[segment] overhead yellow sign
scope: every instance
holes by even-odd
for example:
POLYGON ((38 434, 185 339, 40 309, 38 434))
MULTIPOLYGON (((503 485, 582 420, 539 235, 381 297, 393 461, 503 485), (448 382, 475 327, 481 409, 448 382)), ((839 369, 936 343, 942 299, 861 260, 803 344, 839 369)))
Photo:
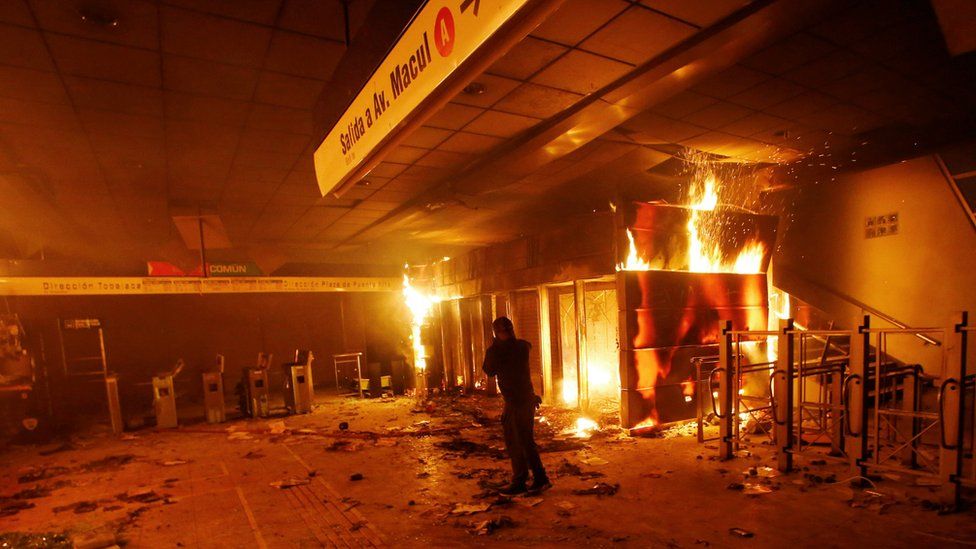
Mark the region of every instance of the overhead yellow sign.
POLYGON ((402 279, 383 277, 235 277, 231 278, 137 277, 9 277, 0 279, 0 296, 108 295, 208 294, 223 293, 291 293, 314 292, 382 292, 399 291, 402 287, 402 279))
POLYGON ((429 0, 414 18, 385 58, 315 152, 314 159, 317 180, 322 196, 334 192, 386 137, 465 60, 529 0, 429 0))

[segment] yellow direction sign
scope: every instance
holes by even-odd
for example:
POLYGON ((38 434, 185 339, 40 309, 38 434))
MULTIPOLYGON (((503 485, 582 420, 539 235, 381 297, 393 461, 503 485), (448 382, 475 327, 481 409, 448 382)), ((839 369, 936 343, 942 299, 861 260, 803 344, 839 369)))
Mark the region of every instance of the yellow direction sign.
POLYGON ((259 293, 373 292, 389 292, 402 290, 402 280, 397 278, 375 277, 238 277, 216 278, 164 277, 0 277, 0 296, 41 295, 149 295, 174 294, 259 293))
POLYGON ((340 193, 352 172, 362 164, 373 150, 467 59, 529 0, 429 0, 415 16, 392 49, 317 149, 314 158, 317 181, 322 195, 340 193))

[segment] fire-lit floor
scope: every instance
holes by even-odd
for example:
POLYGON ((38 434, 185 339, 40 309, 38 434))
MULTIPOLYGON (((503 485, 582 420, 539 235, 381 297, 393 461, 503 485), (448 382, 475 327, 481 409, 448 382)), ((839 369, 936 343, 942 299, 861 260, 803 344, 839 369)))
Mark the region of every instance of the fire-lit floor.
POLYGON ((101 533, 127 547, 311 547, 504 545, 677 547, 794 546, 811 547, 973 545, 976 541, 976 521, 971 510, 944 516, 929 508, 930 489, 879 478, 874 492, 854 491, 844 482, 846 471, 834 465, 813 465, 799 473, 768 478, 769 450, 757 442, 744 457, 728 462, 713 460, 714 448, 698 444, 693 436, 633 439, 607 429, 586 441, 558 434, 576 416, 570 412, 543 408, 546 423, 538 426, 545 464, 555 477, 555 487, 538 498, 525 497, 504 503, 491 494, 491 483, 505 481, 508 463, 500 454, 499 399, 481 398, 440 399, 422 412, 410 398, 368 400, 323 398, 312 415, 266 420, 239 420, 220 425, 196 424, 165 432, 145 430, 117 439, 107 435, 76 436, 66 443, 10 447, 3 455, 0 532, 65 532, 92 538, 101 533), (618 489, 614 495, 576 494, 601 483, 618 489), (748 468, 756 466, 757 476, 743 477, 748 468))

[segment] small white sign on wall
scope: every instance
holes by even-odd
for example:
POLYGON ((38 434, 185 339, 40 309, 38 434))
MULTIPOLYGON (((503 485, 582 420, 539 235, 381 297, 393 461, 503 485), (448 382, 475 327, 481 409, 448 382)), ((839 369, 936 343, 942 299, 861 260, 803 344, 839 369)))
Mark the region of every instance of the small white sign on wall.
POLYGON ((865 218, 865 238, 876 238, 897 235, 899 232, 899 215, 897 211, 883 215, 871 216, 865 218))

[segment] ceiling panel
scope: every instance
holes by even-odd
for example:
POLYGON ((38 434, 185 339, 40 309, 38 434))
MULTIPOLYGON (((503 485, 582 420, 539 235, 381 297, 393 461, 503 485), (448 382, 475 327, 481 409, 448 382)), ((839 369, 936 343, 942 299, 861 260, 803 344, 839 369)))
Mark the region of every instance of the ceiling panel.
POLYGON ((170 91, 164 93, 165 112, 167 117, 177 120, 185 120, 207 122, 236 127, 242 126, 248 116, 249 104, 244 101, 232 99, 212 97, 170 91))
POLYGON ((422 126, 405 138, 401 144, 416 147, 420 147, 430 149, 434 148, 442 142, 454 132, 449 130, 427 126, 422 126))
POLYGON ((559 113, 571 106, 581 99, 583 95, 532 83, 525 83, 520 86, 493 107, 497 110, 528 116, 537 116, 547 118, 559 113))
POLYGON ((255 69, 171 55, 165 55, 163 61, 163 87, 168 90, 174 90, 225 98, 247 100, 252 98, 257 82, 259 72, 255 69))
POLYGON ((628 8, 630 4, 624 0, 566 0, 557 11, 533 31, 533 35, 564 44, 574 46, 608 22, 614 17, 628 8))
POLYGON ((469 132, 498 137, 511 137, 537 124, 541 119, 529 117, 492 110, 488 110, 464 127, 464 131, 469 132))
POLYGON ((247 119, 246 125, 251 128, 271 130, 279 130, 297 134, 308 135, 312 134, 312 116, 311 111, 266 104, 252 104, 247 119))
POLYGON ((505 141, 500 138, 460 131, 453 135, 437 148, 444 151, 460 153, 476 153, 483 152, 505 141))
POLYGON ((697 28, 640 6, 633 6, 581 43, 581 48, 612 58, 636 65, 647 61, 695 33, 697 28))
POLYGON ((67 103, 68 97, 60 80, 56 74, 47 72, 0 65, 0 97, 16 99, 32 102, 67 103))
POLYGON ((695 25, 702 27, 706 27, 716 22, 720 19, 749 4, 751 0, 640 0, 641 4, 695 25))
POLYGON ((0 58, 4 64, 33 69, 51 71, 54 67, 40 32, 11 25, 0 25, 0 58))
POLYGON ((273 24, 280 8, 281 0, 161 0, 165 4, 182 7, 215 15, 267 25, 273 24))
POLYGON ((552 42, 539 39, 530 36, 516 45, 489 69, 491 73, 520 80, 526 80, 561 55, 568 51, 567 47, 552 42))
POLYGON ((330 78, 335 70, 345 50, 345 46, 341 42, 277 30, 274 34, 264 67, 266 69, 304 77, 326 80, 330 78))
POLYGON ((269 28, 253 24, 181 9, 177 9, 164 6, 160 10, 161 44, 164 52, 249 67, 260 67, 268 48, 272 33, 269 28))
POLYGON ((457 130, 461 128, 480 114, 484 109, 452 102, 447 104, 440 110, 429 118, 425 123, 429 126, 453 130, 457 130))
POLYGON ((45 38, 51 50, 59 70, 66 74, 95 78, 153 87, 160 86, 160 57, 157 52, 118 45, 47 33, 45 38))
POLYGON ((311 109, 315 104, 324 87, 325 82, 278 73, 264 72, 260 76, 254 95, 256 101, 288 107, 304 109, 311 109))
POLYGON ((578 50, 572 50, 539 73, 533 78, 533 82, 551 87, 581 94, 587 94, 596 91, 631 70, 631 66, 625 63, 578 50))
POLYGON ((517 80, 489 74, 483 74, 473 81, 480 86, 479 91, 473 93, 465 92, 459 93, 453 100, 454 102, 470 106, 481 107, 489 107, 507 94, 520 84, 517 80))
POLYGON ((73 103, 76 107, 116 111, 134 114, 163 116, 163 106, 162 95, 159 89, 87 78, 68 76, 63 79, 73 103))
POLYGON ((283 28, 302 33, 336 41, 345 41, 345 33, 344 16, 342 4, 339 0, 286 0, 277 24, 283 28))
POLYGON ((24 26, 34 27, 34 20, 24 0, 9 0, 4 2, 0 2, 0 21, 17 25, 24 26))

